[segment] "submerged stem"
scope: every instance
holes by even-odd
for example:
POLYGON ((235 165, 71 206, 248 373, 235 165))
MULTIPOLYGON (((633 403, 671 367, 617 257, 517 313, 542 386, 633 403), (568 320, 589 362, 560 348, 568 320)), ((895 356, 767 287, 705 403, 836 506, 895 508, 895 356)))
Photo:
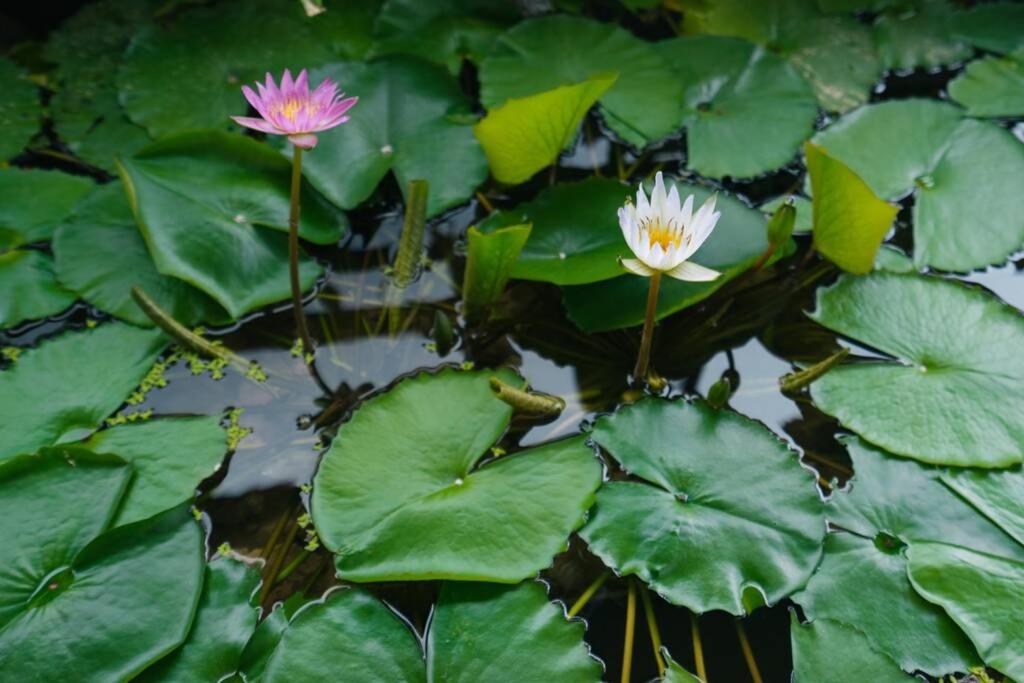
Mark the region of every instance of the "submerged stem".
POLYGON ((742 652, 752 679, 754 683, 762 683, 762 679, 753 654, 752 650, 744 630, 741 620, 737 618, 735 624, 742 652))
POLYGON ((622 664, 621 683, 629 683, 631 673, 636 610, 636 585, 635 581, 628 581, 627 608, 625 627, 623 659, 622 664))
POLYGON ((611 574, 604 572, 589 586, 585 590, 567 612, 567 616, 571 618, 577 615, 585 606, 594 595, 607 580, 611 574))
POLYGON ((655 659, 658 668, 659 676, 664 676, 665 668, 665 664, 661 652, 662 643, 650 593, 648 589, 645 585, 641 584, 641 596, 643 603, 649 632, 655 659))
POLYGON ((298 235, 299 228, 302 150, 300 146, 292 146, 294 150, 291 183, 290 209, 288 222, 289 226, 289 270, 292 300, 296 327, 303 346, 303 354, 309 358, 314 352, 304 313, 301 286, 299 276, 299 267, 298 252, 299 248, 298 235))
POLYGON ((645 319, 638 358, 634 373, 635 380, 639 383, 645 382, 648 373, 650 353, 652 345, 657 302, 660 283, 661 272, 655 271, 650 280, 645 319))
POLYGON ((703 681, 707 683, 707 677, 699 626, 697 614, 691 612, 691 631, 693 646, 696 672, 698 677, 703 681))

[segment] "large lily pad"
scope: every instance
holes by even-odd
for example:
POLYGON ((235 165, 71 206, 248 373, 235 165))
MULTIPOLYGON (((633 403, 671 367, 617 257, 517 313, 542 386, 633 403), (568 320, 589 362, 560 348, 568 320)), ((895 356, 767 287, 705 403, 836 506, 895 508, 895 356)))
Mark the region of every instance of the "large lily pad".
POLYGON ((992 56, 970 63, 964 72, 950 83, 948 90, 951 98, 965 106, 970 115, 984 117, 1018 116, 1024 113, 1024 48, 1012 54, 1000 57, 992 56))
POLYGON ((812 133, 818 105, 810 86, 791 64, 771 52, 739 39, 714 36, 699 36, 674 39, 657 43, 656 50, 671 66, 684 87, 684 120, 687 130, 688 165, 703 175, 711 177, 751 177, 783 166, 795 157, 802 142, 812 133))
POLYGON ((110 183, 99 188, 76 207, 73 215, 60 226, 54 238, 53 249, 56 259, 57 278, 60 283, 100 309, 138 326, 153 326, 152 320, 144 314, 131 297, 132 286, 138 286, 177 321, 189 327, 199 323, 222 324, 229 320, 225 311, 212 298, 184 281, 158 272, 136 223, 121 183, 110 183))
POLYGON ((599 492, 593 517, 580 533, 592 551, 620 575, 635 574, 666 599, 698 612, 719 609, 740 615, 765 602, 772 604, 803 587, 818 561, 825 530, 822 507, 810 473, 801 467, 797 456, 763 426, 730 410, 715 410, 706 404, 647 398, 597 421, 592 438, 637 479, 607 482, 599 492))
POLYGON ((1024 547, 1024 471, 1020 467, 1008 470, 990 471, 971 469, 952 469, 941 474, 942 481, 1024 547))
POLYGON ((185 508, 178 508, 137 523, 100 534, 113 515, 129 471, 122 461, 72 449, 50 449, 37 456, 23 456, 0 464, 0 504, 5 518, 1 555, 4 566, 20 568, 2 581, 0 614, 5 622, 0 634, 4 673, 14 680, 67 680, 102 681, 128 679, 180 644, 189 631, 203 579, 202 533, 185 508))
POLYGON ((77 298, 74 294, 60 286, 55 280, 53 259, 48 253, 32 249, 18 249, 5 252, 0 249, 0 290, 5 294, 0 300, 0 328, 13 327, 24 321, 39 319, 61 312, 71 305, 77 298))
POLYGON ((41 123, 41 106, 38 89, 21 69, 10 60, 0 56, 0 89, 4 94, 0 107, 0 130, 4 131, 0 139, 0 161, 5 161, 21 152, 39 130, 41 123))
POLYGON ((104 418, 116 410, 149 369, 168 343, 160 331, 138 329, 121 323, 111 323, 89 330, 78 332, 69 331, 57 338, 45 341, 37 348, 26 351, 12 367, 0 373, 0 431, 4 436, 0 446, 0 459, 23 453, 28 453, 61 440, 80 438, 98 427, 104 418))
MULTIPOLYGON (((131 200, 132 210, 159 273, 183 280, 209 294, 234 317, 289 296, 287 236, 290 164, 270 148, 250 139, 226 133, 197 132, 185 133, 156 142, 120 164, 121 174, 131 200)), ((347 226, 347 219, 312 188, 303 187, 300 237, 323 245, 338 240, 347 226)), ((304 287, 310 287, 320 271, 316 263, 303 258, 299 276, 304 287)))
POLYGON ((930 267, 963 272, 1001 262, 1024 244, 1024 197, 1013 189, 1011 179, 1024 174, 1024 147, 1010 132, 990 123, 963 119, 963 111, 946 103, 915 99, 887 102, 858 109, 815 137, 814 141, 827 149, 828 153, 849 165, 881 198, 894 199, 914 192, 914 261, 917 268, 930 267), (982 213, 975 210, 976 206, 987 207, 982 213))
POLYGON ((615 180, 593 177, 577 183, 560 183, 541 191, 536 198, 506 211, 495 213, 478 226, 484 233, 501 226, 528 222, 534 225, 530 237, 512 270, 513 278, 551 282, 562 285, 591 283, 621 275, 622 270, 616 261, 627 249, 617 222, 616 213, 630 193, 630 188, 615 180))
POLYGON ((819 619, 807 625, 801 625, 794 614, 791 620, 791 638, 794 670, 792 683, 817 683, 822 681, 839 680, 853 672, 864 680, 874 683, 907 683, 915 679, 902 671, 896 662, 888 656, 872 648, 866 636, 857 629, 837 621, 819 619))
POLYGON ((96 184, 88 178, 50 171, 12 168, 0 168, 0 193, 5 199, 0 205, 0 249, 51 239, 57 227, 71 212, 76 203, 91 191, 96 184))
POLYGON ((884 68, 906 70, 918 68, 936 68, 965 60, 972 55, 972 49, 967 43, 956 36, 954 28, 958 20, 951 3, 944 0, 921 0, 908 5, 900 5, 881 15, 876 22, 873 29, 877 52, 884 68))
MULTIPOLYGON (((766 232, 766 218, 759 211, 750 208, 732 196, 719 194, 716 207, 722 215, 713 233, 692 258, 695 262, 723 273, 716 280, 709 282, 684 282, 669 278, 663 279, 656 315, 660 319, 705 299, 725 284, 745 271, 768 247, 766 232)), ((564 301, 570 319, 585 332, 593 332, 640 325, 644 319, 648 280, 628 273, 612 279, 581 286, 563 287, 564 301)), ((680 196, 695 195, 694 206, 699 206, 711 193, 710 189, 675 181, 680 196)), ((619 253, 626 257, 628 248, 623 240, 619 253)), ((611 231, 621 237, 621 232, 614 227, 611 231)), ((784 249, 791 250, 791 242, 784 249)))
POLYGON ((114 522, 119 526, 146 518, 191 499, 199 483, 215 471, 224 457, 226 449, 226 434, 219 424, 219 416, 199 417, 168 417, 140 423, 121 425, 98 432, 80 445, 94 452, 117 455, 132 464, 133 478, 114 522))
POLYGON ((369 197, 390 170, 404 193, 411 179, 426 179, 429 183, 427 214, 432 216, 465 201, 487 177, 487 163, 470 126, 474 118, 470 111, 470 103, 460 90, 458 82, 441 67, 405 57, 393 57, 370 63, 336 63, 312 71, 311 81, 316 82, 325 77, 333 78, 346 92, 360 98, 348 123, 321 134, 318 147, 303 157, 305 174, 312 184, 333 202, 344 208, 353 208, 369 197))
POLYGON ((552 443, 478 466, 479 461, 507 427, 512 409, 493 394, 487 381, 493 374, 514 385, 522 382, 510 372, 460 372, 448 369, 435 374, 420 374, 367 401, 339 431, 314 478, 312 516, 323 545, 337 553, 338 576, 355 581, 384 581, 443 578, 511 583, 527 578, 549 564, 553 556, 565 547, 569 534, 582 524, 600 480, 600 465, 580 437, 552 443))
POLYGON ((314 21, 307 18, 298 2, 282 3, 275 0, 233 0, 184 12, 167 28, 155 23, 147 25, 134 36, 122 60, 118 76, 121 102, 132 121, 146 128, 155 139, 179 131, 209 128, 226 129, 230 124, 229 115, 245 114, 246 104, 240 90, 241 85, 264 77, 266 71, 277 75, 289 66, 295 72, 302 68, 327 62, 333 57, 328 41, 318 40, 312 26, 314 21))
POLYGON ((877 272, 857 279, 846 275, 834 285, 817 293, 817 310, 810 316, 825 326, 892 357, 888 360, 847 363, 835 368, 811 385, 811 394, 817 406, 866 439, 895 454, 937 464, 1001 468, 1024 460, 1024 426, 1018 418, 1024 411, 1024 321, 1019 312, 985 293, 950 281, 914 275, 877 272))
POLYGON ((1024 603, 1024 562, 978 553, 965 548, 937 543, 913 544, 908 551, 910 579, 918 593, 928 600, 942 607, 970 638, 987 664, 1016 680, 1024 679, 1024 633, 1021 629, 1021 607, 1024 603))
POLYGON ((628 143, 640 147, 668 136, 679 128, 682 118, 682 88, 673 72, 651 45, 618 26, 565 15, 556 15, 528 20, 515 26, 498 38, 490 54, 480 65, 481 99, 485 107, 492 109, 513 98, 520 98, 589 79, 604 73, 618 74, 617 82, 599 100, 608 127, 628 143))
POLYGON ((980 3, 957 15, 953 30, 955 35, 969 43, 985 50, 1001 53, 1010 53, 1024 46, 1024 35, 1019 28, 1024 24, 1024 5, 1008 0, 998 2, 980 3))

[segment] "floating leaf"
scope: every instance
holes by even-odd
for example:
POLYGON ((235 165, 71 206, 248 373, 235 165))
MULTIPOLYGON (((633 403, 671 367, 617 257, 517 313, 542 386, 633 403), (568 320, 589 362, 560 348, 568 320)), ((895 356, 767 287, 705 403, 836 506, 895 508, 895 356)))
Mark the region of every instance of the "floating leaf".
POLYGON ((703 175, 716 178, 725 176, 750 177, 781 167, 794 159, 802 142, 812 133, 818 107, 812 89, 791 64, 764 49, 742 40, 713 36, 678 38, 657 43, 656 50, 669 63, 684 86, 685 118, 687 133, 688 166, 703 175))
POLYGON ((531 233, 532 225, 507 226, 487 233, 482 233, 474 227, 469 228, 467 236, 468 243, 463 288, 463 306, 465 315, 469 318, 478 318, 501 297, 516 262, 523 247, 531 233))
POLYGON ((594 554, 620 575, 635 574, 667 600, 698 612, 719 609, 738 615, 747 612, 751 601, 773 604, 802 587, 818 562, 825 530, 821 503, 809 472, 801 467, 797 455, 762 425, 729 410, 714 410, 703 403, 646 398, 597 421, 591 437, 637 479, 606 482, 600 489, 592 518, 580 532, 594 554))
POLYGON ((864 680, 874 683, 906 683, 915 679, 902 671, 892 658, 872 648, 866 636, 857 629, 837 621, 819 619, 807 625, 801 625, 794 614, 791 620, 791 637, 794 670, 793 683, 817 683, 821 681, 838 680, 852 672, 864 680))
POLYGON ((0 328, 13 327, 25 321, 40 319, 61 312, 77 300, 75 295, 62 287, 55 281, 53 260, 45 251, 17 249, 5 252, 0 249, 0 289, 4 294, 0 301, 0 328))
POLYGON ((831 329, 892 357, 888 360, 841 364, 810 386, 815 405, 858 434, 894 454, 936 464, 983 467, 1004 467, 1024 461, 1024 426, 1016 417, 1024 413, 1024 321, 1018 311, 982 292, 950 281, 907 274, 877 272, 857 279, 846 275, 833 286, 819 291, 813 319, 831 329))
POLYGON ((313 32, 316 39, 325 43, 336 57, 345 59, 362 60, 369 54, 373 43, 373 30, 376 19, 382 7, 382 0, 363 0, 359 2, 348 2, 335 0, 325 5, 325 11, 306 21, 313 32))
POLYGON ((79 332, 69 331, 57 338, 45 341, 37 348, 26 351, 12 367, 0 373, 0 433, 5 434, 0 449, 0 459, 23 453, 28 453, 61 440, 79 438, 97 428, 104 418, 116 410, 146 373, 168 342, 159 331, 143 330, 120 323, 109 323, 96 328, 79 332))
POLYGON ((908 551, 908 574, 916 590, 926 599, 942 607, 970 638, 988 665, 1017 680, 1024 678, 1024 635, 1020 627, 1020 606, 1024 604, 1024 562, 978 553, 964 548, 937 543, 912 544, 908 551))
POLYGON ((589 109, 615 82, 617 77, 613 75, 601 75, 589 80, 521 98, 510 99, 490 111, 487 116, 474 126, 474 133, 482 146, 495 179, 503 183, 514 184, 526 181, 538 171, 554 163, 576 134, 582 120, 589 109))
POLYGON ((23 201, 5 201, 0 204, 0 249, 22 245, 50 239, 58 225, 70 214, 75 204, 95 187, 95 183, 87 178, 52 171, 12 168, 0 168, 0 195, 7 197, 18 197, 23 201))
POLYGON ((1020 467, 1008 470, 990 471, 971 469, 952 469, 941 474, 942 481, 1024 547, 1024 474, 1020 467))
POLYGON ((842 162, 832 157, 820 146, 807 142, 804 146, 807 167, 814 198, 812 206, 814 245, 823 255, 846 271, 859 274, 867 273, 872 269, 877 251, 898 213, 898 207, 878 198, 864 182, 842 162))
POLYGON ((315 476, 312 501, 313 519, 323 544, 336 553, 339 576, 352 581, 385 581, 444 578, 512 583, 530 576, 549 564, 553 556, 564 548, 569 534, 582 523, 600 479, 600 466, 580 437, 556 442, 476 466, 508 425, 512 409, 493 394, 488 381, 492 375, 521 387, 522 382, 512 372, 458 372, 447 368, 435 375, 422 373, 365 402, 340 429, 315 476))
POLYGON ((1010 132, 990 123, 964 119, 961 109, 941 102, 910 99, 867 106, 850 114, 812 139, 856 172, 881 198, 894 199, 914 192, 914 262, 919 269, 927 266, 962 272, 1003 261, 1024 244, 1024 195, 1015 191, 1012 179, 1024 175, 1024 147, 1010 132))
POLYGON ((0 102, 0 130, 4 130, 0 142, 0 161, 5 161, 20 153, 40 129, 41 121, 41 108, 38 89, 17 65, 4 57, 0 57, 0 90, 5 94, 0 102))
POLYGON ((908 7, 902 5, 880 16, 873 28, 877 52, 884 68, 909 70, 919 68, 932 69, 966 60, 972 55, 971 47, 954 35, 954 27, 958 19, 949 3, 944 0, 928 0, 923 2, 913 3, 908 7))
POLYGON ((973 116, 985 117, 1018 116, 1024 114, 1024 48, 1004 57, 992 56, 970 63, 964 72, 950 83, 948 91, 951 98, 966 107, 969 114, 973 116))
MULTIPOLYGON (((179 278, 207 293, 236 319, 249 310, 289 297, 287 223, 289 208, 290 163, 268 147, 250 139, 226 133, 192 131, 151 144, 132 158, 121 160, 121 174, 127 188, 135 217, 159 273, 179 278)), ((325 245, 340 239, 348 220, 311 188, 302 194, 301 237, 325 245)), ((303 259, 300 278, 304 287, 311 286, 320 269, 311 260, 303 259)))
POLYGON ((94 452, 117 455, 132 464, 133 478, 114 522, 118 526, 146 518, 191 499, 200 483, 215 471, 224 457, 226 449, 226 436, 219 424, 219 416, 199 417, 167 417, 141 423, 121 425, 98 432, 80 445, 94 452))
POLYGON ((1005 1, 980 3, 957 15, 952 29, 956 37, 985 50, 1001 53, 1010 53, 1024 46, 1024 36, 1020 29, 1024 22, 1024 6, 1016 2, 1005 1))
POLYGON ((404 193, 412 180, 425 179, 430 183, 427 211, 428 218, 464 202, 487 177, 486 160, 468 124, 473 120, 468 99, 462 94, 458 82, 440 67, 406 57, 393 57, 370 63, 336 63, 312 71, 310 81, 316 82, 325 77, 334 78, 347 93, 360 97, 349 122, 321 134, 318 146, 303 158, 305 175, 315 187, 336 204, 346 209, 355 207, 369 197, 390 170, 404 193))
POLYGON ((618 136, 635 147, 642 147, 674 133, 680 126, 682 115, 682 88, 672 71, 650 44, 634 36, 620 26, 565 15, 556 15, 523 21, 502 35, 480 67, 481 101, 491 111, 511 99, 519 99, 542 92, 590 80, 605 74, 616 74, 620 77, 608 89, 597 94, 606 123, 618 136))

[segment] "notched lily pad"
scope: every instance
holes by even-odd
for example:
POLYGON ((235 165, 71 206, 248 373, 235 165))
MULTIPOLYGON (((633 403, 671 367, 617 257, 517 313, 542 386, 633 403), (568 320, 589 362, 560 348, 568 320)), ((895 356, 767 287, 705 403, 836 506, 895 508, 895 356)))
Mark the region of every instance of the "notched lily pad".
POLYGON ((4 293, 0 301, 0 329, 15 326, 26 321, 39 319, 59 313, 69 307, 77 299, 74 294, 58 284, 55 278, 53 258, 45 252, 33 249, 17 249, 9 251, 0 251, 0 290, 4 293))
POLYGON ((56 229, 69 215, 77 202, 84 197, 95 187, 95 183, 87 178, 51 171, 11 167, 0 169, 0 193, 5 199, 0 205, 0 249, 51 239, 56 229))

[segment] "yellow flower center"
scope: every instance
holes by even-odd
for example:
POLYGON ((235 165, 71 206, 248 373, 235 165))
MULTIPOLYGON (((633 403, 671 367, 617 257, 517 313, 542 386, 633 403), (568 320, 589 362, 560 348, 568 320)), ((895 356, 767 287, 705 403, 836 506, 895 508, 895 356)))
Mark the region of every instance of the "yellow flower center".
POLYGON ((317 114, 317 108, 308 102, 296 99, 289 99, 278 107, 278 114, 288 119, 289 121, 294 122, 297 114, 300 109, 306 109, 310 116, 317 114))
POLYGON ((654 219, 645 225, 650 246, 652 247, 656 244, 661 245, 662 249, 667 252, 671 246, 679 247, 682 242, 683 235, 681 231, 676 232, 671 225, 665 225, 658 219, 654 219))

